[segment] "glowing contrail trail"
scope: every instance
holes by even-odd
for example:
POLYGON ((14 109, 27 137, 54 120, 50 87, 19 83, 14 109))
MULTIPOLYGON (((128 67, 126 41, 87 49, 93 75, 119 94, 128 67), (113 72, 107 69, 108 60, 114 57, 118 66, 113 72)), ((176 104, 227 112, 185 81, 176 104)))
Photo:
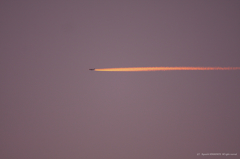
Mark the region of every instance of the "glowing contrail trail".
POLYGON ((144 71, 168 71, 185 70, 240 70, 240 67, 130 67, 128 68, 107 68, 91 69, 88 70, 100 71, 104 71, 125 72, 144 71))

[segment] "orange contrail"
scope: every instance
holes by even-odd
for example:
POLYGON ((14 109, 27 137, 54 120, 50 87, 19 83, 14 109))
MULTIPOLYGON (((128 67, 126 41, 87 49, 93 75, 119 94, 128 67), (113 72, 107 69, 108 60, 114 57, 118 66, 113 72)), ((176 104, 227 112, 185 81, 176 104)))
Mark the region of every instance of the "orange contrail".
POLYGON ((128 68, 103 68, 95 69, 91 69, 89 70, 102 71, 111 71, 126 72, 133 71, 131 72, 136 71, 166 71, 183 70, 240 70, 240 67, 130 67, 128 68))

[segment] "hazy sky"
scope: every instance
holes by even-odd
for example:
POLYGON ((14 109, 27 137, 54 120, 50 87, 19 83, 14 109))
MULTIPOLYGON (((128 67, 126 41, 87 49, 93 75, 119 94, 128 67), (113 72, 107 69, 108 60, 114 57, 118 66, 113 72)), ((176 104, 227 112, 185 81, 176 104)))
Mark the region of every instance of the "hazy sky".
MULTIPOLYGON (((97 159, 137 159, 182 158, 186 159, 201 158, 197 153, 230 153, 238 155, 225 158, 240 158, 240 142, 239 138, 240 130, 240 71, 177 71, 143 72, 96 72, 87 70, 91 68, 131 67, 170 67, 181 66, 204 67, 240 67, 240 0, 134 0, 70 0, 66 1, 60 0, 35 1, 29 0, 14 1, 0 0, 0 7, 0 114, 0 158, 7 159, 97 159)), ((209 156, 206 158, 221 158, 224 156, 209 156)))

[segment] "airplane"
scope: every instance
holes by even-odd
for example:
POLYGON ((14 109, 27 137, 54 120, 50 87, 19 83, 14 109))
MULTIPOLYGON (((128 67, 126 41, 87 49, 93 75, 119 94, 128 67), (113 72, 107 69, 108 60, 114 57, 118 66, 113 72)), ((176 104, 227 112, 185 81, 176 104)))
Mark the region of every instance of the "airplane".
POLYGON ((89 70, 94 71, 95 69, 94 67, 93 69, 89 69, 89 70))

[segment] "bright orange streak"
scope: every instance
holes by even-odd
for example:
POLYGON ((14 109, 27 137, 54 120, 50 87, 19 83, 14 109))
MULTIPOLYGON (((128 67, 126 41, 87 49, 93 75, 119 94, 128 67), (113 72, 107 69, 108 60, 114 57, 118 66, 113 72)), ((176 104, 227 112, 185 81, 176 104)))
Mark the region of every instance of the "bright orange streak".
POLYGON ((183 70, 240 70, 240 67, 133 67, 131 68, 105 68, 95 69, 95 71, 118 71, 122 72, 122 71, 126 72, 133 71, 166 71, 183 70))

